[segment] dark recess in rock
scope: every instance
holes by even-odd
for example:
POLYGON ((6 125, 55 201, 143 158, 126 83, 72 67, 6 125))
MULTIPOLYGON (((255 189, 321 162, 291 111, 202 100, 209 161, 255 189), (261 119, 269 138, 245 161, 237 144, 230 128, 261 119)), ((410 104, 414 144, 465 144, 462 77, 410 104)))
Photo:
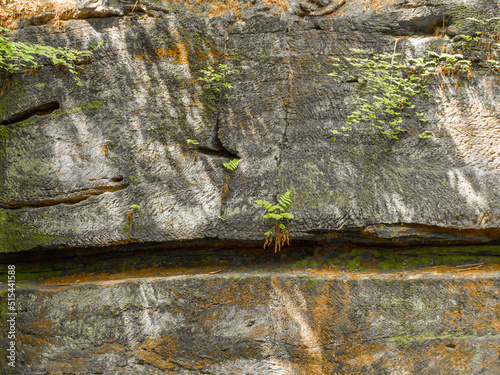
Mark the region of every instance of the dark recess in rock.
POLYGON ((445 15, 444 20, 442 15, 429 15, 431 16, 411 20, 409 21, 400 21, 399 25, 414 32, 429 35, 435 35, 436 28, 443 28, 443 22, 445 29, 449 24, 449 19, 445 15))
POLYGON ((7 209, 35 208, 53 206, 60 204, 74 204, 79 203, 93 196, 101 195, 106 192, 113 192, 125 189, 127 185, 122 186, 103 186, 95 188, 89 189, 83 189, 78 191, 67 193, 70 194, 75 194, 72 196, 60 199, 47 200, 39 201, 13 201, 0 204, 0 208, 7 209))
POLYGON ((36 115, 41 116, 47 115, 51 113, 60 108, 59 102, 56 101, 52 102, 46 103, 19 113, 7 119, 0 122, 0 125, 9 125, 26 120, 36 115))

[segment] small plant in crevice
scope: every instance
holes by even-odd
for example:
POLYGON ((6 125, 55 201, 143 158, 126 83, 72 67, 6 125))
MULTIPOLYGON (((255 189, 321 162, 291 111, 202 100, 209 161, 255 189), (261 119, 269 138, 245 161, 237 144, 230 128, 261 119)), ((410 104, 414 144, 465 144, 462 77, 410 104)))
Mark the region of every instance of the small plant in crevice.
POLYGON ((135 204, 130 205, 130 211, 135 212, 133 213, 140 211, 140 206, 135 204))
POLYGON ((226 195, 229 188, 230 175, 238 166, 239 160, 241 160, 236 158, 231 160, 231 161, 227 163, 223 163, 224 167, 229 170, 229 171, 228 175, 224 177, 224 184, 221 196, 221 201, 223 201, 226 195))
POLYGON ((223 163, 223 166, 227 169, 231 171, 234 171, 238 166, 238 162, 239 164, 240 159, 234 158, 236 159, 232 159, 230 162, 226 163, 223 163))
POLYGON ((284 224, 295 217, 287 211, 292 202, 291 197, 291 191, 288 189, 283 195, 278 198, 278 204, 274 205, 267 201, 263 200, 253 201, 267 210, 267 213, 263 215, 263 219, 267 219, 272 226, 271 229, 264 233, 266 237, 264 244, 264 248, 268 245, 272 245, 273 241, 275 242, 275 252, 278 252, 285 243, 289 245, 289 231, 284 224))
POLYGON ((419 134, 419 138, 423 139, 427 138, 431 138, 434 136, 428 131, 424 131, 423 133, 419 134))
POLYGON ((133 216, 133 215, 138 212, 140 211, 140 206, 135 204, 131 204, 127 212, 126 217, 127 224, 122 224, 122 230, 129 240, 132 232, 133 216))
POLYGON ((204 99, 203 102, 207 110, 211 112, 216 112, 220 110, 222 101, 225 96, 224 93, 224 89, 229 89, 233 87, 228 80, 230 75, 239 72, 236 70, 230 69, 227 64, 220 63, 214 66, 209 66, 205 69, 200 69, 200 77, 198 77, 198 81, 202 84, 202 90, 204 99))
POLYGON ((237 70, 230 69, 226 64, 219 63, 217 67, 209 66, 205 69, 199 70, 203 75, 197 79, 203 82, 211 88, 220 93, 223 88, 231 88, 233 87, 227 80, 230 74, 237 73, 237 70))
POLYGON ((128 239, 130 239, 130 230, 132 222, 131 220, 130 223, 131 224, 123 224, 121 225, 122 229, 123 232, 128 239))
POLYGON ((98 49, 104 48, 104 43, 105 43, 104 39, 102 39, 95 45, 91 45, 91 48, 94 50, 100 50, 98 49))

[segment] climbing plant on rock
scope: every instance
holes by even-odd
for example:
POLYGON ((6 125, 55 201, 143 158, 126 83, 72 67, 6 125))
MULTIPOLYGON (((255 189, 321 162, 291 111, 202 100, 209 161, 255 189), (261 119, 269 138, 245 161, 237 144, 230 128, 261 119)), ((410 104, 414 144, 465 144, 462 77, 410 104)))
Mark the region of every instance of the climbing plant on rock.
POLYGON ((221 103, 224 97, 224 88, 229 89, 233 87, 229 81, 229 76, 237 72, 237 70, 232 69, 226 64, 221 63, 212 65, 210 65, 205 69, 200 70, 200 76, 198 79, 202 85, 203 96, 205 97, 204 103, 209 111, 217 111, 220 109, 221 103))
POLYGON ((12 74, 22 69, 40 69, 43 65, 43 60, 48 60, 52 64, 56 66, 63 66, 67 68, 79 86, 80 82, 77 70, 76 63, 91 55, 92 51, 79 51, 74 49, 64 48, 57 48, 44 45, 44 43, 39 44, 35 44, 20 42, 15 42, 9 39, 11 31, 0 26, 0 69, 12 74))
MULTIPOLYGON (((355 97, 355 110, 349 114, 347 120, 347 124, 363 123, 368 124, 382 133, 398 140, 398 135, 406 129, 401 128, 404 116, 411 116, 414 112, 415 106, 412 102, 412 97, 422 92, 425 88, 423 76, 416 73, 406 74, 409 69, 409 64, 400 61, 401 54, 392 54, 386 53, 372 54, 368 51, 356 49, 352 51, 361 55, 371 55, 370 57, 348 58, 343 59, 335 58, 334 64, 335 72, 329 73, 339 81, 357 81, 359 85, 355 97)), ((342 127, 344 134, 348 130, 353 130, 349 127, 342 127)), ((338 130, 333 130, 333 134, 338 134, 338 130)))
MULTIPOLYGON (((342 134, 348 137, 353 124, 361 123, 371 125, 373 130, 396 139, 405 131, 404 119, 412 116, 423 122, 427 121, 422 113, 417 112, 413 99, 417 95, 431 96, 427 91, 427 86, 432 80, 441 80, 441 89, 445 90, 445 78, 454 79, 454 87, 458 90, 461 81, 473 79, 475 75, 495 74, 500 81, 500 22, 496 22, 500 17, 494 17, 486 20, 467 18, 477 29, 467 34, 461 34, 448 43, 443 44, 440 51, 426 51, 424 56, 416 58, 405 58, 402 54, 394 52, 390 53, 377 53, 367 50, 351 49, 358 57, 333 58, 334 71, 329 74, 338 82, 357 82, 358 86, 354 96, 355 109, 348 116, 346 121, 349 126, 342 126, 341 130, 331 130, 334 135, 342 134)), ((419 135, 420 138, 429 138, 433 135, 427 130, 419 135)), ((490 85, 494 82, 492 77, 490 85)))

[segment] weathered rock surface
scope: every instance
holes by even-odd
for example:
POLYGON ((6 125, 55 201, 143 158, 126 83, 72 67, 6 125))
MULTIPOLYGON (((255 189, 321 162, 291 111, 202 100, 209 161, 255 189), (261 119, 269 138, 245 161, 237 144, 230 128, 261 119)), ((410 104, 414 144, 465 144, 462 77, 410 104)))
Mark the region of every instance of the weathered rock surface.
POLYGON ((352 135, 332 142, 330 130, 340 130, 350 112, 357 83, 333 81, 331 58, 352 54, 351 47, 391 52, 398 38, 397 51, 413 57, 450 42, 434 35, 444 21, 448 30, 467 33, 471 17, 484 18, 500 13, 496 2, 385 1, 251 2, 205 2, 103 1, 79 1, 77 11, 61 30, 50 31, 36 18, 15 33, 15 39, 84 49, 105 42, 81 68, 81 87, 63 69, 47 66, 32 74, 11 75, 7 92, 0 100, 0 163, 1 251, 10 252, 41 247, 107 245, 132 241, 147 242, 208 238, 259 240, 263 237, 262 210, 252 202, 258 198, 272 201, 290 187, 294 204, 291 211, 298 219, 291 224, 292 238, 317 239, 319 235, 351 229, 370 234, 362 241, 425 242, 417 237, 436 231, 440 242, 497 240, 500 216, 498 86, 487 73, 456 89, 450 79, 441 91, 440 80, 430 84, 434 96, 418 98, 417 107, 431 120, 424 125, 412 117, 404 121, 407 131, 397 140, 355 128, 352 135), (230 76, 231 86, 222 99, 199 83, 202 69, 224 63, 238 72, 230 76), (405 229, 387 238, 372 227, 386 223, 405 223, 405 229), (241 158, 238 169, 231 173, 228 192, 223 193, 227 171, 222 164, 235 157, 241 158), (133 216, 132 233, 127 237, 127 211, 132 204, 142 207, 133 216), (436 137, 422 140, 417 136, 424 130, 432 131, 436 137), (197 147, 187 145, 187 139, 199 140, 197 147))
MULTIPOLYGON (((142 269, 121 264, 111 273, 99 272, 97 263, 87 265, 88 272, 33 281, 18 282, 17 299, 19 313, 17 323, 17 366, 13 374, 285 374, 498 374, 500 369, 500 286, 499 248, 490 260, 497 263, 478 267, 478 261, 488 262, 488 258, 480 255, 482 248, 444 249, 436 249, 420 258, 410 251, 392 261, 403 264, 399 270, 384 271, 394 250, 355 250, 312 258, 277 255, 272 259, 261 254, 243 256, 217 251, 196 254, 170 253, 170 261, 184 257, 175 267, 162 264, 158 253, 154 258, 156 266, 142 269), (347 272, 341 268, 342 263, 354 264, 365 263, 365 271, 347 272), (426 268, 410 269, 403 265, 413 263, 436 263, 426 268), (460 267, 437 266, 451 256, 460 267), (468 266, 460 260, 460 251, 478 254, 468 257, 468 266)), ((140 263, 148 263, 148 258, 141 255, 140 263)), ((23 276, 19 265, 18 276, 23 276)))
MULTIPOLYGON (((353 48, 417 57, 441 48, 459 35, 473 32, 470 18, 483 19, 500 15, 498 1, 380 0, 277 0, 225 1, 79 0, 73 13, 60 14, 61 29, 49 26, 56 14, 45 13, 24 22, 12 39, 87 50, 105 43, 80 65, 81 86, 64 69, 50 66, 1 78, 0 127, 0 264, 17 264, 17 367, 12 374, 493 374, 500 374, 500 285, 499 281, 500 193, 500 127, 498 75, 484 71, 459 85, 450 76, 427 82, 432 97, 417 96, 414 103, 429 121, 408 117, 398 141, 354 124, 351 135, 333 140, 331 130, 341 131, 353 109, 361 76, 339 83, 331 76, 333 57, 351 56, 353 48), (257 252, 267 228, 255 199, 274 201, 289 188, 292 192, 291 250, 287 253, 257 252), (226 63, 234 72, 222 96, 200 83, 205 69, 226 63), (231 174, 222 165, 235 157, 242 160, 231 174), (430 247, 430 245, 486 245, 478 247, 430 247), (425 129, 434 133, 434 138, 418 138, 425 129)), ((4 324, 5 293, 2 285, 0 310, 4 324)), ((4 353, 0 351, 0 371, 8 371, 4 353)), ((4 350, 6 325, 1 324, 0 333, 4 350)))

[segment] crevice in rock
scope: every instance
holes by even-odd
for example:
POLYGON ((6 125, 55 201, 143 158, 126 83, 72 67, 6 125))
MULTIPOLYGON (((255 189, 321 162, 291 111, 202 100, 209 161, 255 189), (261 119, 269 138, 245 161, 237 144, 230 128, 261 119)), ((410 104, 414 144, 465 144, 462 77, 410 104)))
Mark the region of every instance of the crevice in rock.
POLYGON ((233 153, 232 153, 224 147, 221 142, 220 147, 215 148, 203 147, 198 147, 198 152, 205 155, 213 157, 221 157, 234 159, 235 158, 239 158, 239 156, 233 153))
MULTIPOLYGON (((288 93, 287 97, 283 99, 284 121, 284 127, 283 136, 281 141, 279 145, 279 153, 277 162, 276 187, 276 195, 274 198, 277 202, 280 192, 279 182, 279 178, 281 171, 281 166, 283 150, 284 150, 287 138, 288 120, 288 108, 289 104, 292 99, 292 88, 293 76, 294 72, 290 61, 290 59, 288 63, 289 69, 288 85, 287 87, 288 93)), ((290 47, 288 41, 286 44, 287 48, 287 51, 290 55, 290 47)))
POLYGON ((450 18, 439 14, 410 20, 399 22, 399 26, 407 30, 411 33, 416 33, 422 35, 437 36, 442 33, 444 37, 444 31, 450 23, 450 18))
POLYGON ((59 102, 55 101, 46 103, 16 114, 7 119, 0 122, 0 125, 9 125, 26 120, 36 115, 41 116, 47 115, 51 113, 60 108, 59 102))
POLYGON ((216 121, 215 128, 216 137, 215 143, 216 143, 215 147, 203 146, 199 146, 196 148, 198 153, 204 154, 211 157, 221 157, 234 159, 235 158, 241 158, 237 154, 228 150, 223 144, 220 138, 219 133, 219 113, 217 113, 215 121, 216 121))
POLYGON ((47 207, 62 204, 70 205, 79 203, 93 196, 97 196, 109 192, 114 192, 125 189, 129 185, 122 185, 120 186, 103 186, 90 189, 83 189, 74 191, 64 194, 70 196, 58 199, 49 199, 41 201, 12 201, 0 204, 0 208, 13 210, 15 209, 47 207))

